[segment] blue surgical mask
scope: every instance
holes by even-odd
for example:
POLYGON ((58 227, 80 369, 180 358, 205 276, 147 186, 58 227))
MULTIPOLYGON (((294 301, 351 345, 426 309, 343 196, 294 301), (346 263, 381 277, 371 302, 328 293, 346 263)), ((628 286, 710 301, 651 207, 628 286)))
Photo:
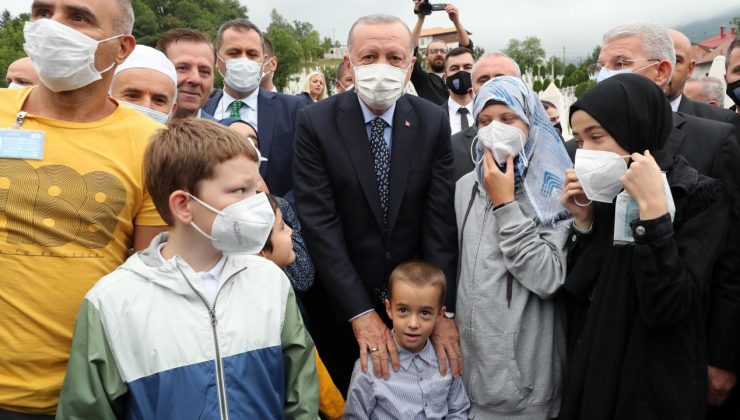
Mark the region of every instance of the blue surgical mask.
POLYGON ((119 103, 134 109, 139 112, 147 116, 155 121, 165 125, 167 124, 171 116, 172 111, 168 114, 135 104, 120 100, 118 100, 119 103))
POLYGON ((10 82, 8 86, 8 89, 18 89, 26 87, 27 86, 23 85, 14 82, 10 82))

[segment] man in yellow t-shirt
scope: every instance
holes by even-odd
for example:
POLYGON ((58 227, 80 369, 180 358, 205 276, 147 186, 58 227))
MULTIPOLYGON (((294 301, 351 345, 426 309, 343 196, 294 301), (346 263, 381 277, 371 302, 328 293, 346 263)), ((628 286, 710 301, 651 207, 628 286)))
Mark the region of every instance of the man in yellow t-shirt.
POLYGON ((152 237, 166 228, 145 189, 143 178, 142 157, 150 136, 162 126, 131 108, 120 106, 107 95, 115 66, 123 62, 134 48, 135 41, 131 34, 134 13, 128 0, 83 1, 84 7, 70 0, 32 4, 32 22, 24 28, 25 48, 42 82, 38 87, 10 90, 0 88, 0 273, 0 418, 38 419, 54 413, 68 358, 75 316, 86 292, 101 277, 112 271, 123 262, 129 248, 143 249, 152 237))

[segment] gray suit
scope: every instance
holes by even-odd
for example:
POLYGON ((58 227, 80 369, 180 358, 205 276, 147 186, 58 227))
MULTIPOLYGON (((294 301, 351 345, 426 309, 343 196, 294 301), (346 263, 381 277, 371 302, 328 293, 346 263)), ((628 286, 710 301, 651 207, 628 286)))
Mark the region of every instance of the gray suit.
POLYGON ((456 181, 474 169, 470 151, 472 143, 477 134, 477 130, 475 126, 470 127, 451 136, 451 142, 454 161, 454 180, 456 181))

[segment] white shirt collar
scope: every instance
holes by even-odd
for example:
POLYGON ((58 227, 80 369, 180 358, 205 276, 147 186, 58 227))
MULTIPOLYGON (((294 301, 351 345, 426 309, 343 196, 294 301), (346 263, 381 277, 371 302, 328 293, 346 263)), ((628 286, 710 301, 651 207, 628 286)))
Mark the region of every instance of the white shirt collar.
POLYGON ((366 124, 371 122, 375 117, 379 117, 387 123, 389 127, 393 127, 393 117, 396 105, 395 101, 384 113, 379 116, 374 114, 358 96, 358 100, 360 104, 365 122, 366 124))
POLYGON ((222 100, 223 102, 224 108, 228 108, 233 101, 239 100, 253 110, 257 110, 258 96, 260 88, 256 88, 255 90, 246 97, 239 99, 234 98, 229 95, 224 89, 223 92, 223 96, 222 100))
MULTIPOLYGON (((222 255, 220 259, 210 270, 206 271, 196 272, 201 277, 208 276, 218 280, 222 273, 227 259, 226 255, 222 255)), ((163 242, 159 244, 157 249, 159 258, 162 263, 166 263, 174 258, 166 259, 162 253, 162 249, 163 249, 167 242, 163 242)))
POLYGON ((456 114, 458 111, 458 109, 463 107, 469 110, 469 115, 473 116, 472 115, 472 109, 473 101, 471 101, 466 105, 461 105, 455 101, 450 97, 448 99, 448 107, 451 114, 456 114))
POLYGON ((683 95, 682 94, 680 95, 672 101, 670 103, 671 108, 673 112, 678 112, 678 109, 683 95))

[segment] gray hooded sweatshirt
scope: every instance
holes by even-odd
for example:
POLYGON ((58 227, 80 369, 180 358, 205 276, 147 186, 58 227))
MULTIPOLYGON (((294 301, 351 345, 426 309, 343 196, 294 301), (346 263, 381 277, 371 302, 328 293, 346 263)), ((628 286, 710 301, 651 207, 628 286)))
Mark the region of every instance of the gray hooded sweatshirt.
POLYGON ((463 378, 471 400, 470 419, 524 419, 539 420, 557 417, 560 404, 560 386, 565 364, 565 318, 561 302, 553 297, 564 281, 566 273, 566 246, 570 220, 561 221, 549 226, 539 225, 533 209, 525 195, 521 184, 516 185, 516 201, 494 210, 482 185, 474 187, 478 175, 473 171, 460 179, 456 184, 455 205, 459 235, 462 242, 456 306, 456 321, 460 334, 465 368, 463 378))

